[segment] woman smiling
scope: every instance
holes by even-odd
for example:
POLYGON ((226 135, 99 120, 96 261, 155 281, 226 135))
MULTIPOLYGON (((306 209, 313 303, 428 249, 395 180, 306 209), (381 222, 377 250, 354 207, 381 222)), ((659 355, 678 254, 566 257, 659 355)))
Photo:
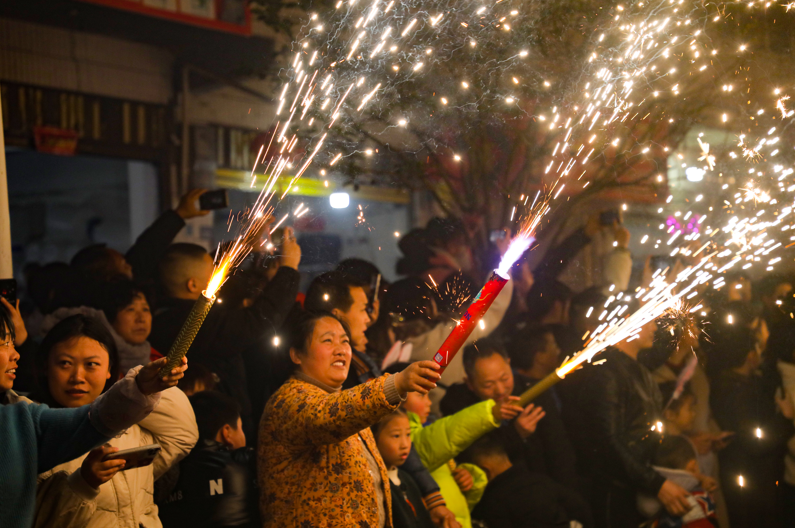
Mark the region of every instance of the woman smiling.
POLYGON ((385 375, 345 391, 341 390, 351 364, 350 336, 341 322, 332 314, 305 314, 294 326, 291 337, 290 357, 295 367, 294 373, 269 400, 260 423, 259 468, 261 487, 261 506, 264 527, 299 526, 368 526, 373 528, 391 525, 391 497, 386 471, 369 427, 394 410, 410 391, 425 393, 434 387, 440 377, 437 364, 431 361, 419 362, 394 375, 385 375))

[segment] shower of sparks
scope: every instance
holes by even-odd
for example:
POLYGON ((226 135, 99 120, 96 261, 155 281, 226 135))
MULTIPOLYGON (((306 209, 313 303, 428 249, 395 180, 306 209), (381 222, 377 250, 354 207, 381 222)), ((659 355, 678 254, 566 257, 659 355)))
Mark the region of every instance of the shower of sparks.
MULTIPOLYGON (((339 141, 340 134, 351 121, 367 119, 367 112, 389 115, 397 85, 420 75, 431 75, 451 48, 474 53, 494 35, 510 36, 522 15, 511 2, 461 2, 455 10, 393 2, 341 0, 326 21, 313 14, 294 46, 278 101, 277 122, 267 147, 260 150, 251 173, 251 187, 257 182, 257 166, 263 167, 263 188, 253 208, 238 217, 240 234, 222 256, 217 256, 209 293, 217 291, 227 274, 246 257, 264 221, 316 160, 329 168, 357 152, 374 152, 339 141), (442 34, 461 39, 443 48, 437 37, 442 34), (289 185, 275 185, 286 177, 289 185)), ((608 157, 619 147, 650 163, 671 152, 664 144, 636 144, 620 134, 620 126, 645 119, 648 100, 672 111, 665 114, 671 124, 679 118, 673 107, 701 80, 716 71, 715 58, 753 53, 745 43, 733 49, 719 49, 709 33, 726 22, 721 10, 679 0, 666 0, 618 6, 593 42, 579 90, 566 95, 567 104, 532 111, 557 143, 543 162, 548 193, 537 192, 496 273, 503 276, 532 243, 542 218, 569 194, 589 187, 592 168, 588 161, 608 157)), ((660 235, 646 234, 643 239, 674 258, 694 262, 669 283, 664 269, 655 269, 653 285, 637 294, 644 303, 639 311, 624 318, 614 310, 591 337, 585 351, 559 369, 564 375, 608 346, 632 337, 646 322, 673 311, 683 312, 684 295, 689 304, 700 307, 696 285, 723 287, 725 273, 758 265, 769 271, 783 258, 773 253, 789 246, 795 191, 789 159, 776 158, 785 147, 777 133, 795 113, 784 106, 789 96, 776 89, 769 102, 760 97, 746 102, 754 115, 743 116, 732 111, 721 112, 723 127, 739 126, 740 118, 753 120, 754 129, 727 129, 738 137, 737 146, 722 152, 699 137, 701 173, 725 181, 721 201, 696 199, 700 207, 673 213, 674 222, 660 224, 660 235), (731 184, 727 175, 713 173, 734 162, 731 184)), ((507 55, 499 73, 510 80, 488 95, 509 109, 525 107, 521 92, 511 90, 527 81, 523 65, 534 52, 518 47, 507 55)), ((460 93, 434 93, 435 100, 451 111, 486 97, 467 75, 455 81, 460 93)), ((403 131, 420 117, 398 112, 390 120, 403 131)), ((723 85, 726 98, 751 91, 738 83, 723 85)), ((463 152, 437 152, 464 166, 468 161, 463 152)), ((765 9, 783 6, 788 12, 794 4, 764 4, 765 9)), ((545 78, 537 83, 545 89, 555 85, 545 78)), ((300 207, 293 213, 298 218, 307 211, 300 207)), ((365 223, 361 208, 356 223, 365 223)), ((433 127, 433 116, 422 116, 433 127)), ((531 192, 520 204, 526 208, 531 192)))
POLYGON ((432 276, 428 275, 430 283, 425 283, 434 291, 444 304, 449 312, 453 314, 454 320, 457 320, 463 308, 467 306, 473 295, 473 284, 460 274, 457 273, 452 275, 439 286, 433 279, 432 276))
MULTIPOLYGON (((601 323, 591 335, 584 349, 557 369, 558 375, 562 378, 585 362, 590 362, 595 355, 607 348, 622 342, 635 339, 645 325, 667 314, 681 314, 685 312, 682 298, 704 280, 696 272, 700 265, 680 274, 682 282, 689 280, 689 284, 675 292, 678 285, 676 282, 670 284, 661 279, 655 280, 648 289, 640 289, 634 296, 643 304, 636 312, 626 314, 630 305, 615 296, 608 302, 606 308, 599 317, 601 323), (614 306, 610 306, 613 300, 617 301, 614 306)), ((627 302, 632 295, 627 295, 623 300, 627 302)))

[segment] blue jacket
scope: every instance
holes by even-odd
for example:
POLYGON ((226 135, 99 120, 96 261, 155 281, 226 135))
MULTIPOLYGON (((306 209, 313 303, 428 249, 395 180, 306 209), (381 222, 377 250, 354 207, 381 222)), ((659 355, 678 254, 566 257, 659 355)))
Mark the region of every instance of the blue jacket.
POLYGON ((140 392, 135 379, 142 366, 129 370, 125 377, 89 405, 77 408, 63 409, 51 409, 47 406, 23 402, 7 405, 0 405, 0 528, 29 528, 33 524, 36 502, 37 475, 78 457, 107 441, 150 414, 160 400, 160 393, 145 395, 140 392))
POLYGON ((32 525, 34 516, 37 478, 38 474, 77 457, 107 441, 110 437, 103 435, 89 420, 89 406, 70 409, 51 409, 45 405, 18 403, 13 405, 0 406, 0 528, 27 528, 32 525))

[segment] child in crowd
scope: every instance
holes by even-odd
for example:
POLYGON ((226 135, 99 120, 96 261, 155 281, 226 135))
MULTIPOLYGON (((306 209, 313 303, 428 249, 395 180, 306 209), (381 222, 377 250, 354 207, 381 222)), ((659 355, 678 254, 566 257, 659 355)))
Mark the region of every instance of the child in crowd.
POLYGON ((684 436, 674 435, 664 438, 657 450, 654 461, 654 469, 667 479, 679 485, 689 492, 688 500, 691 509, 682 516, 673 516, 666 511, 655 497, 641 495, 638 499, 638 509, 646 516, 654 519, 643 526, 650 528, 714 528, 718 526, 714 502, 708 491, 704 489, 696 458, 696 452, 690 442, 684 436))
POLYGON ((480 501, 472 512, 472 518, 483 523, 490 528, 581 527, 589 527, 593 525, 589 508, 586 502, 575 493, 542 473, 531 473, 521 465, 513 465, 499 440, 492 433, 477 441, 462 454, 462 459, 470 461, 483 470, 488 477, 488 485, 480 501))
MULTIPOLYGON (((410 394, 402 405, 408 414, 411 425, 411 439, 420 458, 438 484, 449 509, 454 513, 458 522, 465 528, 471 528, 471 510, 480 499, 486 486, 486 477, 480 468, 471 464, 463 464, 456 466, 454 458, 481 436, 498 428, 503 419, 510 419, 522 410, 509 403, 499 404, 490 399, 474 404, 454 414, 429 423, 428 419, 431 408, 431 401, 427 395, 410 394)), ((402 364, 396 364, 386 370, 403 368, 402 364)))
POLYGON ((166 500, 160 506, 160 518, 165 528, 187 526, 198 528, 218 528, 229 526, 244 528, 253 528, 261 526, 259 511, 259 491, 256 480, 255 456, 253 450, 246 447, 246 438, 242 425, 239 405, 230 397, 217 391, 202 391, 190 397, 199 431, 199 440, 195 448, 179 465, 179 479, 166 500))
POLYGON ((406 472, 399 469, 406 459, 411 448, 410 423, 405 411, 399 409, 387 416, 371 427, 378 449, 387 468, 391 487, 393 528, 433 528, 434 525, 422 501, 422 494, 411 476, 406 472))
MULTIPOLYGON (((680 436, 690 442, 696 455, 697 467, 700 471, 699 476, 706 491, 711 492, 717 490, 717 480, 708 476, 705 470, 715 468, 715 451, 724 445, 724 443, 731 433, 707 433, 691 437, 696 417, 696 396, 686 384, 678 398, 671 399, 664 411, 663 431, 668 436, 680 436)), ((664 395, 668 392, 665 387, 660 387, 664 395)))

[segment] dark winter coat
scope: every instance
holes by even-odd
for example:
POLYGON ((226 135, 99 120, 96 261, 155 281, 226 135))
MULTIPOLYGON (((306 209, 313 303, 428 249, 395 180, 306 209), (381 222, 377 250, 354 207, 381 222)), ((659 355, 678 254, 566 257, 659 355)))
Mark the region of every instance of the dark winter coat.
POLYGON ((252 448, 243 448, 231 451, 220 443, 210 440, 202 440, 179 466, 179 479, 166 502, 160 505, 160 518, 165 528, 188 526, 195 528, 243 527, 252 528, 261 526, 259 511, 259 492, 256 479, 256 458, 252 448))
MULTIPOLYGON (((546 416, 538 422, 536 432, 523 441, 511 423, 504 423, 496 433, 513 464, 522 464, 530 471, 545 474, 563 485, 574 487, 577 480, 575 451, 570 441, 560 414, 558 403, 550 392, 545 392, 533 402, 544 409, 546 416)), ((468 388, 465 383, 451 385, 440 404, 441 411, 445 416, 453 414, 480 401, 477 395, 468 388)), ((519 396, 536 382, 514 372, 514 395, 519 396)))
POLYGON ((599 358, 606 360, 602 364, 589 366, 566 377, 565 384, 564 412, 567 425, 576 449, 582 472, 591 478, 594 486, 611 483, 656 495, 665 480, 652 468, 651 463, 660 438, 657 423, 662 421, 662 396, 648 369, 638 362, 617 349, 608 349, 599 358))
POLYGON ((593 525, 587 503, 577 494, 542 474, 529 472, 521 466, 513 466, 490 481, 481 500, 472 512, 473 519, 482 521, 490 528, 568 528, 574 519, 587 528, 593 525))
POLYGON ((434 528, 434 525, 422 501, 422 495, 417 485, 409 474, 402 470, 397 470, 400 486, 390 480, 391 493, 392 497, 392 515, 394 528, 434 528))

